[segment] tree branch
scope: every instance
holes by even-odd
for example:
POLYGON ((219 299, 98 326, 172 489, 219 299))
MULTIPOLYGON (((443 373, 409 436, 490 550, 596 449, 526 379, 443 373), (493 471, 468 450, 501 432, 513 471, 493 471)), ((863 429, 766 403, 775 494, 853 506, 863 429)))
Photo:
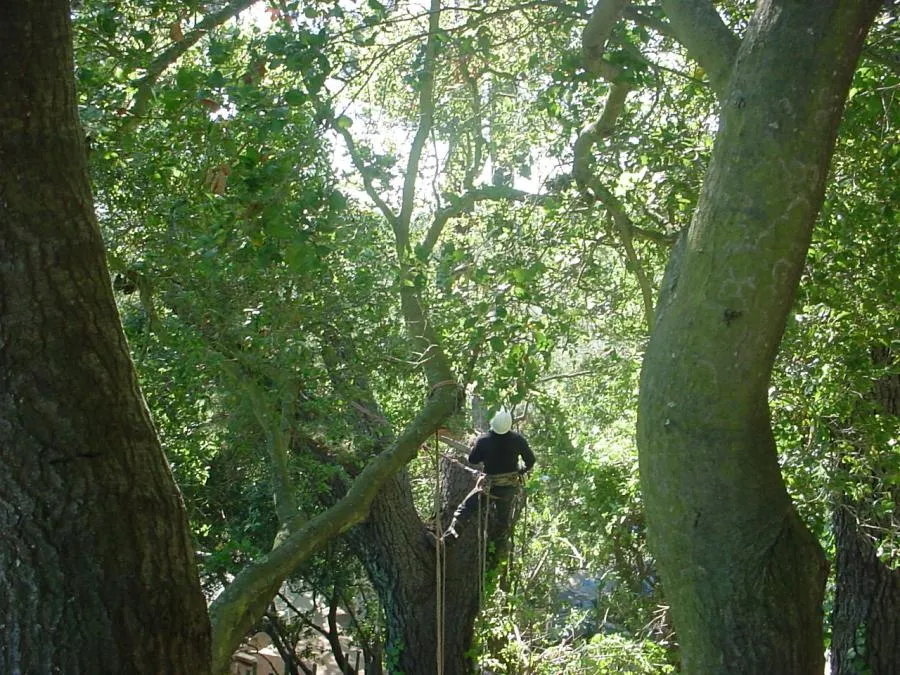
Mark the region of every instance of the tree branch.
POLYGON ((604 73, 610 65, 602 60, 606 45, 614 27, 629 0, 599 0, 591 13, 582 35, 582 51, 586 70, 602 76, 607 79, 611 79, 604 73))
POLYGON ((651 29, 662 35, 677 39, 670 25, 666 22, 654 16, 649 15, 641 11, 640 9, 633 6, 628 6, 623 11, 622 15, 638 24, 651 29))
POLYGON ((530 199, 536 201, 543 199, 543 195, 535 195, 506 186, 482 186, 468 191, 461 196, 451 198, 451 204, 435 213, 433 220, 419 248, 423 254, 430 255, 434 248, 447 221, 464 213, 469 213, 477 202, 488 201, 525 201, 530 199))
POLYGON ((477 80, 469 74, 467 69, 463 67, 463 75, 472 101, 472 149, 471 162, 465 174, 463 182, 464 189, 473 189, 475 179, 484 167, 484 156, 483 149, 485 140, 482 133, 483 117, 483 109, 477 80))
POLYGON ((339 635, 340 635, 337 621, 337 617, 339 590, 337 581, 335 582, 333 592, 329 600, 329 609, 327 617, 328 630, 326 634, 326 638, 329 644, 339 672, 344 673, 351 673, 350 667, 340 642, 339 635))
POLYGON ((612 134, 617 120, 623 111, 631 86, 621 81, 619 72, 610 72, 602 57, 608 38, 626 3, 621 0, 602 0, 595 6, 582 37, 583 55, 587 69, 611 81, 611 86, 601 117, 583 129, 574 145, 573 176, 582 192, 602 201, 616 226, 627 258, 632 267, 642 292, 645 320, 650 331, 653 325, 653 289, 633 246, 633 233, 635 229, 618 199, 594 177, 592 167, 592 150, 597 141, 612 134))
POLYGON ((616 120, 622 113, 627 95, 631 89, 630 85, 614 83, 611 87, 602 113, 599 119, 587 125, 581 132, 575 142, 573 152, 573 176, 580 187, 586 185, 592 181, 591 154, 594 146, 598 140, 611 136, 614 130, 616 120))
POLYGON ((622 0, 600 0, 594 8, 582 34, 582 54, 586 70, 600 76, 610 82, 611 86, 601 116, 594 122, 584 127, 574 145, 573 176, 582 189, 592 180, 591 153, 595 142, 612 134, 617 120, 623 111, 626 99, 632 87, 621 79, 621 70, 601 59, 613 28, 627 3, 622 0))
POLYGON ((426 42, 422 73, 420 80, 419 107, 419 122, 410 150, 404 178, 400 211, 394 227, 398 252, 402 261, 406 255, 409 245, 409 227, 415 200, 415 191, 422 151, 425 143, 431 131, 434 113, 434 97, 435 65, 438 48, 441 5, 440 0, 431 0, 429 16, 429 28, 426 42))
POLYGON ((652 332, 654 323, 654 294, 652 286, 633 246, 631 221, 620 207, 616 209, 607 204, 607 208, 616 226, 628 260, 632 267, 641 290, 644 312, 648 333, 652 332))
POLYGON ((361 156, 354 140, 348 129, 338 125, 329 114, 328 118, 335 131, 343 138, 352 162, 363 181, 364 190, 388 222, 396 233, 398 217, 379 194, 371 179, 371 173, 361 156))
MULTIPOLYGON (((248 394, 254 415, 265 434, 273 485, 275 509, 279 524, 279 530, 275 540, 274 547, 278 545, 298 523, 300 519, 293 481, 290 476, 289 463, 291 436, 291 421, 294 409, 295 399, 290 393, 283 396, 280 413, 274 420, 267 402, 255 383, 247 383, 244 377, 243 388, 248 394)), ((236 379, 240 384, 242 379, 236 379)))
POLYGON ((414 457, 418 449, 439 427, 442 421, 456 410, 458 402, 457 386, 433 388, 425 406, 389 449, 374 457, 353 482, 347 494, 333 506, 293 531, 280 546, 242 570, 234 580, 210 606, 210 615, 213 627, 212 669, 215 674, 227 671, 231 654, 257 619, 261 616, 287 576, 329 541, 365 519, 372 502, 385 482, 414 457))
POLYGON ((249 402, 252 413, 265 435, 268 454, 275 510, 280 527, 272 547, 277 547, 293 528, 305 520, 298 507, 294 484, 290 477, 289 464, 290 447, 292 434, 292 420, 296 399, 295 394, 296 388, 285 382, 283 388, 290 391, 282 397, 279 415, 274 415, 271 407, 272 401, 267 399, 263 390, 257 383, 237 361, 226 358, 222 360, 222 368, 244 394, 249 402))
POLYGON ((569 379, 596 374, 598 370, 592 369, 586 369, 577 371, 546 376, 538 380, 539 385, 540 384, 553 381, 569 379))
POLYGON ((448 360, 441 350, 433 326, 427 321, 420 297, 409 264, 409 231, 415 200, 415 192, 422 152, 433 126, 435 67, 438 49, 441 5, 439 0, 431 0, 429 15, 429 25, 420 85, 418 125, 412 143, 406 166, 399 213, 395 215, 377 193, 366 174, 365 167, 348 131, 335 125, 338 132, 344 137, 355 166, 362 175, 367 194, 371 197, 386 218, 393 229, 400 271, 399 280, 401 308, 415 353, 419 354, 427 380, 434 389, 448 383, 456 385, 448 360))
POLYGON ((443 434, 439 434, 438 437, 439 441, 449 446, 454 449, 465 453, 469 453, 470 447, 468 444, 458 441, 450 437, 443 434))
POLYGON ((652 286, 636 253, 633 246, 633 232, 635 227, 618 198, 599 181, 592 179, 588 187, 590 193, 605 206, 619 234, 627 259, 632 266, 641 290, 646 323, 649 331, 653 330, 654 308, 654 295, 652 286))
POLYGON ((160 53, 149 65, 146 73, 136 84, 137 90, 126 125, 127 130, 134 129, 140 122, 145 113, 152 95, 152 89, 166 69, 174 63, 211 30, 223 24, 254 4, 258 0, 235 0, 218 10, 207 15, 189 32, 160 53))
POLYGON ((739 38, 725 25, 712 3, 707 0, 661 0, 661 5, 669 21, 669 25, 676 38, 686 49, 690 57, 696 61, 709 76, 711 86, 721 102, 724 98, 740 42, 739 38))

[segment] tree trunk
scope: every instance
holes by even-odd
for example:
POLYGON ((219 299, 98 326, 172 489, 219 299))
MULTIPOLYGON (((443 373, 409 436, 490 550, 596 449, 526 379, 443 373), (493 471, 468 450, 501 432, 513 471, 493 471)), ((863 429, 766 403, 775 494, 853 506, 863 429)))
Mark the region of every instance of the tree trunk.
MULTIPOLYGON (((407 475, 404 471, 387 484, 374 503, 369 520, 355 530, 352 537, 382 602, 386 619, 386 652, 387 672, 401 672, 407 675, 434 675, 437 671, 438 637, 436 566, 436 541, 433 531, 424 525, 415 509, 407 475)), ((485 567, 490 570, 506 549, 515 517, 513 513, 512 520, 502 523, 488 521, 487 542, 480 542, 477 516, 461 526, 459 539, 447 539, 443 544, 444 559, 443 570, 445 588, 441 626, 443 641, 443 672, 449 675, 461 675, 472 672, 471 650, 474 638, 474 624, 480 609, 482 579, 479 547, 484 544, 488 551, 485 567)), ((474 476, 458 464, 445 461, 442 466, 442 524, 446 527, 454 510, 474 484, 474 476)))
MULTIPOLYGON (((866 504, 853 501, 845 494, 835 506, 833 518, 836 551, 835 598, 832 619, 832 675, 854 675, 858 673, 873 675, 889 675, 896 672, 900 661, 900 569, 892 569, 879 558, 876 548, 877 532, 891 532, 900 518, 900 488, 895 483, 884 485, 876 470, 871 480, 876 489, 890 491, 894 507, 890 517, 872 515, 866 504), (871 536, 862 531, 860 520, 876 525, 871 536)), ((888 348, 874 349, 873 358, 875 367, 888 367, 895 372, 876 380, 872 398, 881 411, 896 418, 900 415, 900 375, 896 372, 897 360, 888 348)), ((891 449, 871 448, 876 466, 879 453, 889 453, 891 449)))
POLYGON ((681 644, 685 673, 821 673, 823 668, 822 612, 825 566, 821 549, 796 514, 781 478, 769 416, 767 395, 772 365, 805 258, 814 221, 820 208, 837 126, 863 39, 879 5, 875 0, 831 0, 820 2, 760 2, 741 45, 723 106, 717 140, 693 222, 680 243, 664 279, 655 327, 644 359, 639 406, 638 437, 641 476, 650 537, 681 644))
POLYGON ((832 675, 856 675, 863 672, 872 675, 892 675, 897 672, 900 649, 900 570, 892 569, 879 560, 872 540, 860 531, 856 515, 844 504, 835 509, 833 520, 837 552, 836 567, 836 589, 832 639, 832 675))
POLYGON ((69 6, 60 0, 0 3, 0 540, 0 671, 7 673, 209 673, 209 626, 182 502, 140 393, 116 309, 90 193, 82 134, 76 115, 69 6))

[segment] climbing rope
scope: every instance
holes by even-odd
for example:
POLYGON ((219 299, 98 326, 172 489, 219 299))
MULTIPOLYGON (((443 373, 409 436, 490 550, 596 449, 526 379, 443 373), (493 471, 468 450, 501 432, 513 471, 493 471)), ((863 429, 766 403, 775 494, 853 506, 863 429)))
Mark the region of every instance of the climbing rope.
MULTIPOLYGON (((490 507, 487 502, 489 498, 490 487, 488 484, 483 493, 485 498, 478 498, 478 532, 477 536, 478 552, 478 601, 480 606, 483 600, 485 589, 487 534, 487 525, 490 507)), ((485 673, 484 660, 485 646, 482 638, 479 642, 479 673, 485 673)), ((482 473, 476 484, 476 488, 480 487, 485 477, 482 473)))
MULTIPOLYGON (((457 462, 467 470, 479 474, 473 492, 481 491, 482 495, 478 500, 477 520, 478 592, 479 602, 483 600, 486 587, 487 568, 488 528, 490 516, 490 500, 499 498, 491 495, 492 487, 524 487, 522 477, 518 471, 501 474, 487 475, 475 471, 453 458, 447 457, 448 460, 457 462)), ((438 447, 438 433, 435 431, 434 468, 435 475, 434 500, 435 527, 438 534, 435 538, 436 625, 436 675, 443 675, 445 642, 444 621, 446 565, 446 552, 443 545, 441 514, 441 490, 440 455, 438 447)), ((511 497, 513 504, 510 509, 509 517, 514 521, 516 517, 515 510, 520 497, 518 492, 511 497)), ((484 673, 484 645, 482 641, 479 652, 479 670, 484 673)), ((514 532, 510 532, 511 549, 515 548, 514 532)))
MULTIPOLYGON (((503 498, 492 495, 492 487, 516 487, 520 489, 511 496, 504 498, 513 500, 507 515, 513 524, 518 516, 517 511, 520 498, 524 497, 524 482, 521 474, 517 471, 501 474, 481 475, 476 484, 476 489, 482 487, 483 499, 478 500, 478 552, 479 576, 478 589, 480 601, 484 599, 487 575, 487 552, 489 541, 488 530, 491 506, 491 501, 503 498)), ((485 647, 482 640, 479 652, 479 672, 484 673, 485 669, 484 657, 485 647)), ((510 557, 514 554, 515 542, 514 531, 509 531, 508 535, 510 543, 509 552, 510 557)), ((508 557, 506 565, 511 566, 511 561, 508 557)))
POLYGON ((436 429, 434 445, 434 465, 435 475, 434 506, 436 535, 435 539, 436 623, 436 656, 437 664, 436 675, 443 675, 444 669, 444 614, 446 558, 441 535, 443 531, 441 520, 441 490, 440 455, 438 441, 438 433, 436 429))

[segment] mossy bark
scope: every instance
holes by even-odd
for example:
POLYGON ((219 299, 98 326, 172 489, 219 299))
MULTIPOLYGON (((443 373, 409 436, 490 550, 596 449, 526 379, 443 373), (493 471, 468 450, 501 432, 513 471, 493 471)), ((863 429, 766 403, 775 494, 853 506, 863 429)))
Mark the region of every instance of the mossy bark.
POLYGON ((644 359, 639 406, 638 436, 641 475, 650 537, 680 640, 685 673, 821 673, 823 667, 822 600, 826 570, 823 553, 794 510, 780 474, 766 399, 773 361, 794 295, 823 193, 838 123, 861 46, 879 4, 873 0, 831 0, 824 2, 760 2, 740 46, 722 109, 716 144, 696 212, 665 277, 655 327, 644 359))

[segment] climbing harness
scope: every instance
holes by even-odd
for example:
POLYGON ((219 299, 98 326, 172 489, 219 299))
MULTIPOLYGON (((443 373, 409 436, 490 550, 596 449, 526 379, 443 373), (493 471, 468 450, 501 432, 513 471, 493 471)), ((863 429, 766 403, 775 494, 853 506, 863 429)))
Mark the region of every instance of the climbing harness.
POLYGON ((517 471, 500 474, 485 475, 485 481, 488 491, 489 491, 491 487, 518 487, 522 485, 522 475, 517 471))

